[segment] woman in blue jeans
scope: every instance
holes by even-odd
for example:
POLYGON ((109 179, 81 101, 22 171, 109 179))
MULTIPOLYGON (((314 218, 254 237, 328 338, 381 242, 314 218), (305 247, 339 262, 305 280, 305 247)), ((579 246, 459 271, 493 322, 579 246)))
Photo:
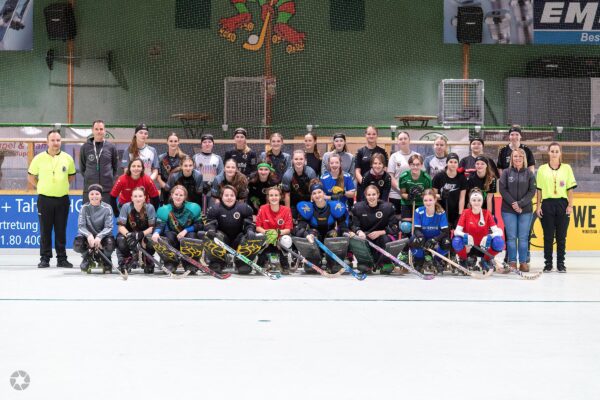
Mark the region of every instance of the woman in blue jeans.
POLYGON ((527 262, 530 227, 533 215, 532 199, 536 192, 536 183, 534 173, 528 169, 526 155, 523 149, 518 148, 512 151, 509 168, 503 171, 500 180, 500 191, 502 198, 501 212, 505 227, 507 239, 507 251, 509 264, 515 268, 518 260, 520 271, 529 272, 529 266, 527 262))

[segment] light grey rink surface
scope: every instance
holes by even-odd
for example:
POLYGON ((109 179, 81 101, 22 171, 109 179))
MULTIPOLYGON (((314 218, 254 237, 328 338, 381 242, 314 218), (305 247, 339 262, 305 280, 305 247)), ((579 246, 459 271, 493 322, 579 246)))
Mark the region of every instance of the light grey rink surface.
MULTIPOLYGON (((233 276, 224 282, 204 275, 177 280, 162 275, 148 276, 134 272, 126 282, 117 275, 83 275, 78 268, 80 257, 69 256, 76 267, 71 270, 57 269, 53 258, 51 269, 37 270, 37 252, 3 250, 0 259, 0 399, 364 399, 600 399, 600 273, 596 255, 568 254, 567 261, 568 274, 549 273, 534 281, 521 280, 515 275, 496 275, 485 281, 449 275, 425 282, 413 276, 371 276, 361 283, 347 275, 334 279, 299 274, 272 281, 260 276, 233 276), (26 391, 15 391, 9 382, 12 372, 26 370, 31 379, 26 391)), ((540 253, 533 254, 533 271, 541 269, 540 253)))

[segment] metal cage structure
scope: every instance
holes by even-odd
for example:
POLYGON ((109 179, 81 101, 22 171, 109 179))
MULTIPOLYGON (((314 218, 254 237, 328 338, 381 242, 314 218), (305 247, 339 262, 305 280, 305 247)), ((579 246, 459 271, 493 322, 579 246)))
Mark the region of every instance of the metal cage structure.
POLYGON ((462 125, 467 124, 480 125, 484 125, 484 81, 479 79, 444 79, 439 83, 438 100, 438 115, 439 123, 446 125, 462 125))
MULTIPOLYGON (((267 77, 226 77, 224 81, 224 124, 233 130, 237 127, 257 126, 266 125, 267 105, 267 96, 268 82, 267 77)), ((265 137, 264 129, 254 128, 248 130, 248 138, 260 139, 265 137)))

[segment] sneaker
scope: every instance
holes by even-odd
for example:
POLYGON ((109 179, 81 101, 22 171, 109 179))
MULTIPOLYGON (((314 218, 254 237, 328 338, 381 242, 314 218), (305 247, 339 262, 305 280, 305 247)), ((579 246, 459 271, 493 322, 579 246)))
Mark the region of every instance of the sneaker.
POLYGON ((39 263, 38 264, 38 268, 46 268, 50 267, 50 265, 49 260, 45 259, 41 259, 39 263))
POLYGON ((57 266, 59 268, 71 268, 74 266, 66 259, 60 259, 59 261, 58 259, 57 266))

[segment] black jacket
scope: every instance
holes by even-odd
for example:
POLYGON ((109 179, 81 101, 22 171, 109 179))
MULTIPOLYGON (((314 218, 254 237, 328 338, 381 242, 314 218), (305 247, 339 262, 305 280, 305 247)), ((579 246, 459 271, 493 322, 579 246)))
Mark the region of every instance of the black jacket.
POLYGON ((84 181, 83 191, 87 193, 87 188, 92 184, 100 184, 103 188, 103 192, 110 192, 116 179, 119 160, 115 145, 105 140, 100 151, 95 151, 95 146, 94 139, 92 136, 81 148, 79 162, 79 170, 83 177, 84 181), (96 159, 97 155, 99 158, 99 163, 96 159))
POLYGON ((528 168, 524 168, 517 170, 513 167, 504 170, 500 179, 500 191, 502 198, 502 205, 501 212, 517 213, 512 209, 512 203, 516 201, 522 210, 522 213, 529 213, 533 212, 532 199, 536 191, 536 182, 535 175, 528 168))

